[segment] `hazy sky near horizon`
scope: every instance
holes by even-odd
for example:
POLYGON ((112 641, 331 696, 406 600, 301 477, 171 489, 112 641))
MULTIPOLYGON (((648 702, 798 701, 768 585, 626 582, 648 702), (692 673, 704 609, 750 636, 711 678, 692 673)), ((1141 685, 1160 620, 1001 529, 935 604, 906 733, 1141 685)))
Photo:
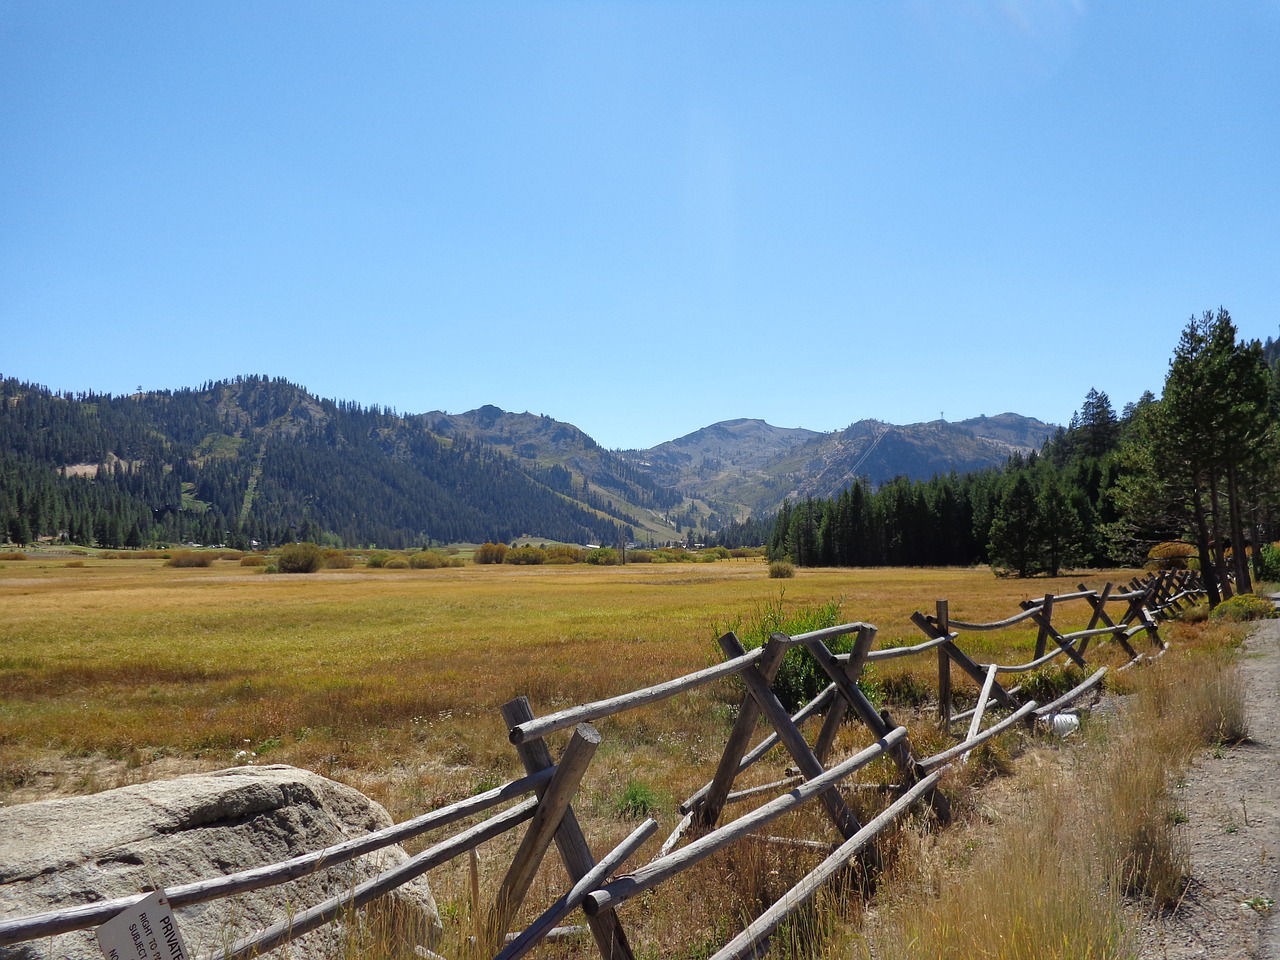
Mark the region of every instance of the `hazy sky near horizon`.
POLYGON ((1189 315, 1226 305, 1247 339, 1280 333, 1280 0, 1147 4, 1068 0, 904 0, 900 2, 242 2, 208 4, 0 1, 0 374, 75 392, 176 388, 247 373, 286 377, 319 395, 414 413, 493 405, 572 421, 608 448, 647 447, 731 417, 831 431, 868 416, 899 423, 1013 411, 1065 424, 1091 387, 1108 392, 1117 410, 1148 388, 1159 394, 1170 354, 1189 315))

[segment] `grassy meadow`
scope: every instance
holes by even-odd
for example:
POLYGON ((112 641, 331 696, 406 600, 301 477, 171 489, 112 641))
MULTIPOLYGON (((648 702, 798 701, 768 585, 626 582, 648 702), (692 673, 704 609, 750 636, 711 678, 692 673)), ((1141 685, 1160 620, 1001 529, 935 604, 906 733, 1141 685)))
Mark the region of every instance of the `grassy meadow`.
MULTIPOLYGON (((85 792, 185 770, 214 769, 246 762, 285 762, 316 770, 361 788, 401 819, 516 777, 520 769, 499 715, 500 704, 524 693, 538 714, 663 681, 721 660, 715 638, 728 629, 746 630, 767 616, 839 602, 841 620, 877 623, 879 646, 918 643, 924 638, 908 617, 947 597, 952 619, 979 622, 1010 617, 1021 600, 1131 578, 1131 570, 1033 580, 995 579, 987 569, 801 569, 792 580, 770 580, 760 559, 616 567, 472 565, 434 570, 349 569, 275 576, 223 559, 205 568, 172 568, 157 560, 45 558, 0 563, 0 804, 56 793, 85 792)), ((598 853, 621 840, 644 814, 659 817, 659 841, 679 820, 674 806, 711 776, 742 693, 727 679, 657 705, 597 723, 604 739, 575 806, 598 853)), ((691 955, 729 939, 739 916, 753 915, 818 862, 818 856, 751 845, 708 861, 672 888, 623 909, 633 942, 662 944, 662 954, 691 955)), ((868 681, 923 751, 946 742, 927 712, 915 713, 937 684, 931 655, 880 664, 868 681), (916 703, 894 700, 914 690, 916 703)), ((465 863, 431 875, 445 917, 463 930, 448 956, 465 956, 465 933, 475 918, 465 863)), ((967 635, 961 643, 977 660, 1029 661, 1036 630, 1025 626, 1001 633, 967 635)), ((507 867, 506 837, 482 847, 478 871, 487 890, 507 867)), ((808 810, 771 831, 830 840, 830 828, 808 810)), ((970 764, 966 778, 982 777, 1003 765, 1009 750, 997 740, 970 764)), ((563 891, 555 869, 545 869, 529 899, 536 909, 563 891)), ((1061 630, 1084 626, 1090 608, 1079 602, 1054 611, 1061 630)), ((749 784, 781 776, 785 757, 749 770, 749 784)), ((870 739, 850 723, 837 747, 842 753, 870 739)), ((974 699, 976 688, 956 672, 957 695, 974 699)), ((590 955, 589 945, 556 947, 567 956, 590 955)))

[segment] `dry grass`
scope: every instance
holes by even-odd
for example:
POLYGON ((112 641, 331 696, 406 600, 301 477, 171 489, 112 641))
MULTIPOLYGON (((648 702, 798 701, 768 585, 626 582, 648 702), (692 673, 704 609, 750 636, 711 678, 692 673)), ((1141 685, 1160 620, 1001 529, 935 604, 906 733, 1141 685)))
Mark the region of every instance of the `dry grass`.
POLYGON ((865 939, 853 934, 848 938, 864 955, 879 958, 986 958, 1002 960, 1029 958, 1132 957, 1131 911, 1160 911, 1173 905, 1183 893, 1189 873, 1189 848, 1173 786, 1196 752, 1212 744, 1244 736, 1243 689, 1231 654, 1240 632, 1186 625, 1176 628, 1175 647, 1152 666, 1128 673, 1119 688, 1127 695, 1114 718, 1089 724, 1084 744, 1060 756, 1041 751, 994 805, 959 791, 967 823, 943 837, 916 831, 879 895, 884 911, 865 939))
MULTIPOLYGON (((154 561, 88 561, 80 571, 38 559, 0 572, 5 638, 0 646, 0 789, 20 798, 54 758, 113 758, 96 776, 78 774, 62 787, 81 792, 172 770, 174 760, 210 769, 248 760, 298 764, 349 782, 386 804, 397 820, 519 775, 497 708, 516 695, 526 694, 537 713, 620 693, 717 662, 719 628, 774 606, 796 611, 840 600, 842 619, 877 623, 882 646, 923 640, 908 615, 946 596, 953 618, 979 622, 1007 618, 1024 598, 1072 591, 1080 577, 1022 582, 996 579, 986 570, 804 570, 780 588, 758 558, 693 565, 466 567, 424 571, 356 568, 301 577, 270 577, 234 564, 179 570, 154 561)), ((710 777, 742 694, 727 681, 598 724, 604 738, 575 807, 596 850, 609 849, 633 828, 631 801, 638 797, 667 830, 679 819, 674 806, 710 777)), ((622 916, 633 941, 674 956, 705 956, 815 864, 819 855, 751 846, 710 858, 682 878, 626 905, 622 916)), ((861 915, 862 899, 848 890, 834 890, 776 938, 785 955, 817 955, 841 942, 861 915)), ((933 724, 911 714, 932 695, 936 661, 921 657, 918 666, 894 660, 875 679, 923 755, 945 745, 933 724)), ((475 919, 466 858, 431 875, 446 923, 445 956, 466 957, 475 919)), ((975 659, 1029 660, 1035 627, 964 638, 975 659)), ((973 754, 963 782, 980 783, 1008 768, 1017 738, 1001 738, 973 754)), ((476 871, 481 891, 496 891, 517 841, 508 837, 484 845, 476 871)), ((565 878, 550 856, 519 919, 526 922, 564 889, 565 878)), ((819 812, 805 811, 773 827, 770 832, 830 841, 834 833, 819 812)), ((866 744, 870 737, 853 724, 841 731, 837 756, 866 744)), ((779 778, 780 760, 753 768, 740 787, 779 778)), ((1056 610, 1065 630, 1085 624, 1088 608, 1056 610)), ((546 956, 582 956, 590 947, 572 942, 547 948, 546 956)), ((867 791, 855 796, 864 821, 884 801, 867 791)), ((886 762, 867 772, 871 779, 894 780, 897 772, 886 762)), ((977 692, 957 677, 961 702, 977 692)), ((638 855, 640 863, 654 853, 661 836, 638 855)), ((551 738, 553 754, 563 748, 564 734, 551 738)))

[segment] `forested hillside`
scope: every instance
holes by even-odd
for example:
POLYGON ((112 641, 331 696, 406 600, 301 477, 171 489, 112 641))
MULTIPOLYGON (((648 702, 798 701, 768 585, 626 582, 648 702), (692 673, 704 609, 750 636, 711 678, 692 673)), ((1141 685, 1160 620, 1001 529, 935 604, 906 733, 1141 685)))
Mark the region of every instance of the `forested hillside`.
POLYGON ((131 395, 59 394, 9 378, 0 382, 0 507, 11 540, 23 543, 38 537, 64 537, 73 542, 110 547, 189 541, 243 546, 306 539, 348 545, 405 546, 429 542, 508 540, 525 533, 572 542, 614 542, 629 533, 626 524, 565 495, 558 478, 535 470, 522 470, 515 460, 464 435, 440 438, 421 422, 374 407, 317 399, 287 380, 245 377, 189 389, 131 395))
POLYGON ((548 487, 634 528, 637 539, 663 541, 684 537, 691 511, 695 519, 708 512, 686 503, 683 495, 649 471, 606 449, 574 425, 544 415, 508 412, 490 404, 462 414, 431 412, 415 418, 441 438, 466 438, 489 446, 519 460, 520 466, 548 487))
POLYGON ((1150 548, 1165 541, 1184 541, 1179 556, 1202 571, 1212 604, 1237 592, 1249 592, 1255 577, 1280 578, 1280 551, 1271 546, 1280 532, 1280 351, 1273 342, 1241 341, 1226 309, 1191 318, 1174 353, 1160 399, 1148 392, 1117 416, 1106 394, 1092 389, 1067 429, 1059 429, 1038 453, 1012 455, 1002 468, 936 476, 928 480, 897 479, 877 487, 857 479, 836 495, 787 501, 770 526, 757 519, 727 527, 716 540, 727 547, 768 539, 770 555, 804 565, 920 565, 990 563, 998 570, 1023 577, 1078 567, 1143 562, 1150 548))

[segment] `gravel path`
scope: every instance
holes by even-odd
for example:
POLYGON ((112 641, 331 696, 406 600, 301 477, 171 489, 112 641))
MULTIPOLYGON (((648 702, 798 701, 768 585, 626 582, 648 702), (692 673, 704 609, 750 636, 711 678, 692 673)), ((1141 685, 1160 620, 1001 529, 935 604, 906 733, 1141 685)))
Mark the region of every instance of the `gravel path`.
POLYGON ((1191 958, 1280 960, 1280 787, 1280 619, 1260 623, 1246 642, 1241 667, 1245 686, 1250 742, 1213 751, 1199 758, 1188 773, 1182 795, 1192 851, 1192 881, 1181 903, 1171 912, 1154 920, 1142 931, 1141 960, 1185 960, 1191 958))

